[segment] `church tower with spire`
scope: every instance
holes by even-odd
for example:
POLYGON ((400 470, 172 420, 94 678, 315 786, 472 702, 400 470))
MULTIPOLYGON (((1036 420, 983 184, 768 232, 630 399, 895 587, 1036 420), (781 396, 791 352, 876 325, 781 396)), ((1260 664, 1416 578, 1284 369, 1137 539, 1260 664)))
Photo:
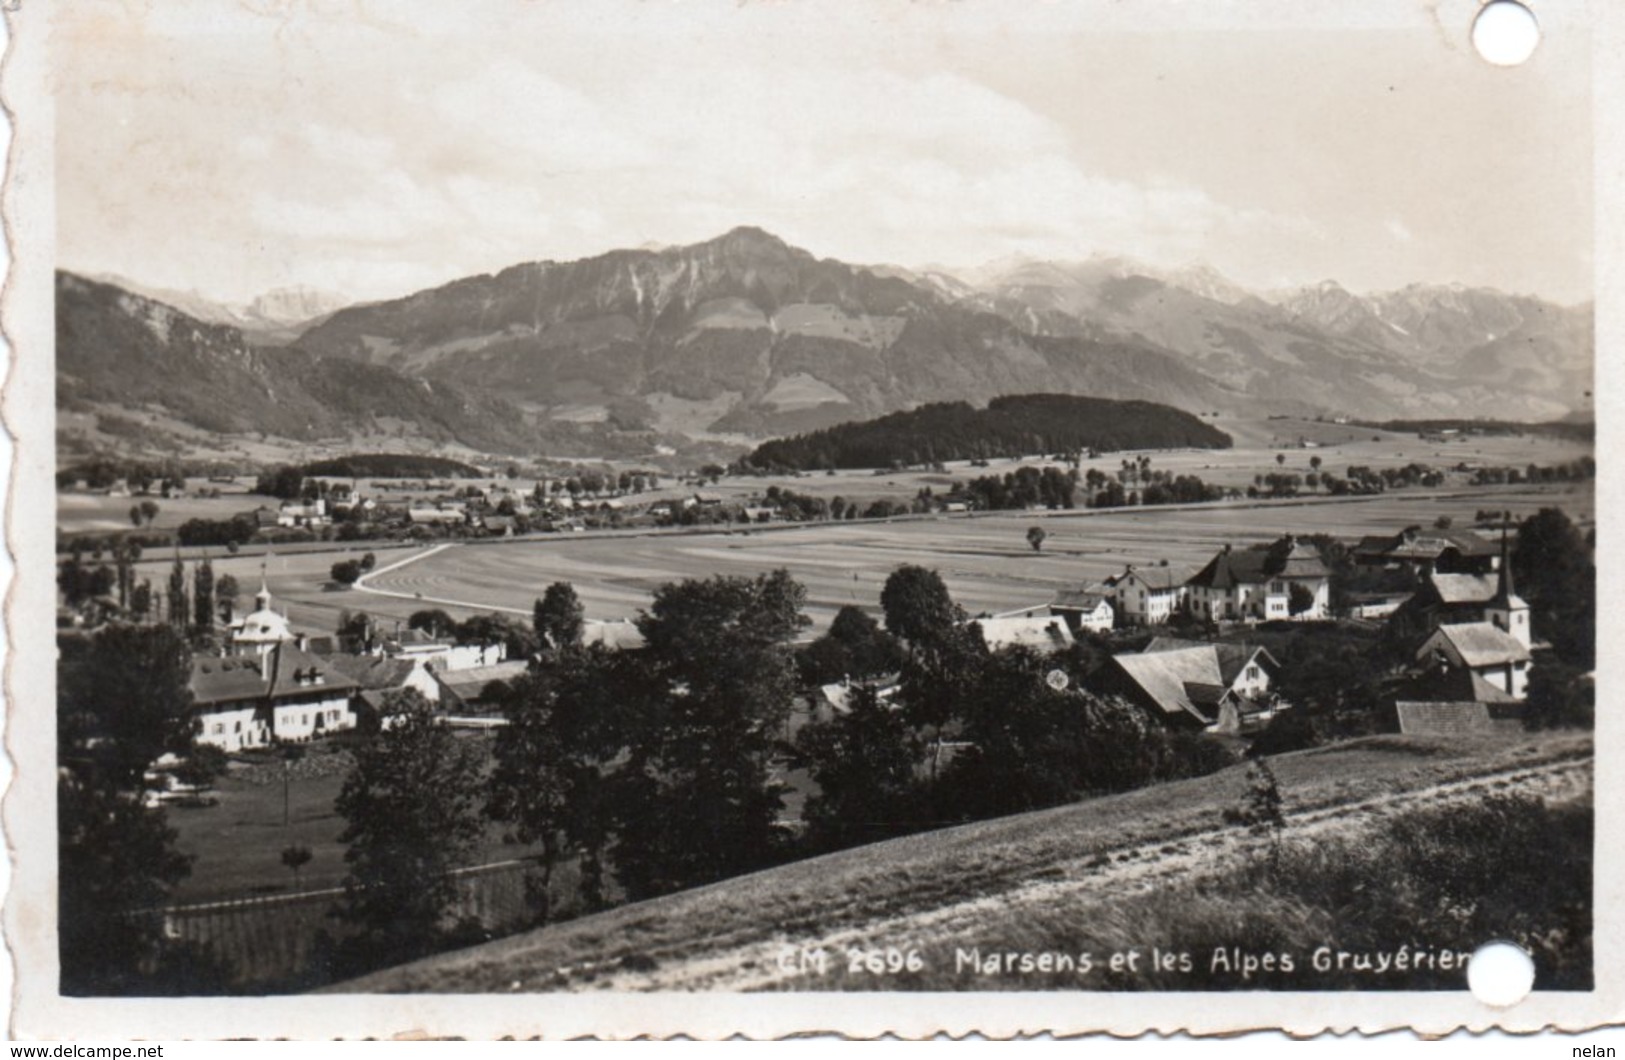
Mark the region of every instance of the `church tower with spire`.
POLYGON ((1497 593, 1485 607, 1485 618, 1495 626, 1513 636, 1527 649, 1532 645, 1529 605, 1515 593, 1506 526, 1510 523, 1510 513, 1506 513, 1503 522, 1497 593))

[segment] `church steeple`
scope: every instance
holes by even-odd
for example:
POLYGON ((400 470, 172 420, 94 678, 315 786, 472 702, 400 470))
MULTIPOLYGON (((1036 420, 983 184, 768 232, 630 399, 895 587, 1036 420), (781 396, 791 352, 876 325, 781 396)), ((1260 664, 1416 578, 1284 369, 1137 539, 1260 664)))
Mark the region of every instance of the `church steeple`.
POLYGON ((1495 626, 1513 636, 1527 648, 1533 644, 1528 604, 1514 591, 1507 528, 1511 521, 1511 513, 1504 513, 1502 532, 1501 555, 1496 594, 1485 607, 1485 617, 1495 626))

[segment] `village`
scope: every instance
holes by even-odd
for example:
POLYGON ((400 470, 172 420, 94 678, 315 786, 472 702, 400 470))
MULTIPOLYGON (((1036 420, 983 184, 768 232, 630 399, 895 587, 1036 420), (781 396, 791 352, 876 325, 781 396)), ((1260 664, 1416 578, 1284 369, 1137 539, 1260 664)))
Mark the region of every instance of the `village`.
MULTIPOLYGON (((965 619, 989 652, 1014 647, 1063 660, 1090 639, 1110 652, 1085 678, 1092 691, 1123 696, 1166 726, 1250 737, 1293 707, 1276 686, 1283 663, 1248 631, 1297 624, 1350 628, 1358 644, 1377 638, 1397 648, 1399 664, 1384 680, 1393 723, 1402 733, 1443 734, 1519 726, 1531 668, 1550 646, 1533 638, 1529 604, 1516 592, 1505 524, 1499 534, 1411 527, 1347 543, 1354 576, 1412 586, 1383 592, 1346 593, 1339 612, 1332 607, 1333 573, 1314 546, 1289 534, 1264 547, 1225 546, 1196 572, 1172 566, 1134 567, 1091 584, 1058 588, 1049 602, 965 619)), ((216 626, 201 635, 213 647, 192 657, 190 684, 198 741, 232 754, 388 727, 391 696, 410 688, 432 703, 447 725, 475 729, 500 727, 506 687, 529 669, 536 657, 508 653, 525 642, 508 620, 461 630, 443 611, 424 609, 406 625, 356 617, 335 632, 296 629, 262 583, 250 609, 238 614, 234 599, 219 602, 216 626)), ((789 736, 801 725, 844 711, 853 677, 802 690, 789 736)), ((631 619, 589 619, 582 625, 582 644, 635 653, 644 640, 631 619)), ((861 676, 884 699, 898 688, 897 673, 861 676)))

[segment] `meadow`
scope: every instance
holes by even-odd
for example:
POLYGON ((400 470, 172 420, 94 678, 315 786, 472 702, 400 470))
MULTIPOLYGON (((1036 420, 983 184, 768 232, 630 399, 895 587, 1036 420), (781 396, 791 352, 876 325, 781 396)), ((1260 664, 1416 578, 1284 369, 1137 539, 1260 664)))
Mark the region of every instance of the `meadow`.
MULTIPOLYGON (((1246 831, 1225 822, 1224 811, 1240 804, 1249 786, 1245 765, 1216 774, 864 846, 597 914, 488 944, 419 961, 330 988, 334 992, 429 992, 816 988, 978 987, 970 974, 911 982, 882 974, 845 980, 847 947, 927 947, 935 941, 994 947, 1033 941, 1065 921, 1073 929, 1053 942, 1073 945, 1092 902, 1110 905, 1128 896, 1217 880, 1206 909, 1240 911, 1246 904, 1224 871, 1250 849, 1246 831), (827 975, 777 961, 801 947, 823 948, 834 958, 827 975)), ((1570 801, 1589 791, 1590 734, 1562 733, 1452 738, 1372 737, 1271 758, 1292 832, 1339 840, 1387 819, 1397 806, 1431 806, 1450 798, 1477 804, 1487 792, 1537 791, 1570 801)), ((1122 937, 1141 945, 1162 937, 1153 921, 1122 937)), ((1224 941, 1224 920, 1215 917, 1212 937, 1224 941)))
MULTIPOLYGON (((939 571, 958 602, 973 614, 1046 605, 1058 589, 1096 581, 1131 564, 1183 566, 1194 571, 1226 543, 1239 546, 1272 540, 1283 533, 1329 533, 1349 540, 1450 516, 1456 526, 1470 526, 1479 509, 1511 510, 1517 518, 1554 505, 1587 528, 1594 520, 1594 496, 1588 484, 1442 490, 1411 489, 1370 497, 1227 503, 1176 508, 1008 512, 689 533, 659 532, 560 535, 538 540, 456 545, 433 552, 378 551, 379 570, 360 588, 338 589, 327 581, 333 560, 365 550, 264 556, 268 585, 297 628, 332 630, 340 610, 363 611, 386 620, 404 619, 419 608, 439 607, 458 617, 496 609, 524 616, 549 583, 566 580, 574 586, 590 619, 633 618, 662 583, 721 574, 751 576, 784 567, 808 588, 808 613, 820 629, 847 603, 875 610, 886 578, 901 564, 919 564, 939 571), (1036 553, 1024 538, 1032 525, 1041 525, 1048 535, 1036 553)), ((258 584, 262 557, 216 557, 215 574, 233 573, 248 599, 258 584)), ((164 562, 153 562, 143 571, 158 586, 167 573, 164 562)))

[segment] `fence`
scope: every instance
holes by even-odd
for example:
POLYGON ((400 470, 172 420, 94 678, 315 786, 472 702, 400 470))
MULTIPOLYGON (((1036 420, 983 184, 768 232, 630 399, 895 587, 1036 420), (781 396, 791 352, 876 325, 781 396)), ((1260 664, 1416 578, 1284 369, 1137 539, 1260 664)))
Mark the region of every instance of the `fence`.
MULTIPOLYGON (((221 986, 234 993, 309 988, 329 981, 325 948, 353 933, 353 929, 331 914, 346 892, 334 889, 171 907, 162 910, 165 936, 173 942, 189 944, 199 955, 223 966, 228 981, 221 986)), ((487 937, 499 937, 532 925, 534 912, 527 898, 526 876, 537 866, 534 859, 518 859, 453 871, 458 894, 448 914, 448 921, 478 922, 487 937)))

